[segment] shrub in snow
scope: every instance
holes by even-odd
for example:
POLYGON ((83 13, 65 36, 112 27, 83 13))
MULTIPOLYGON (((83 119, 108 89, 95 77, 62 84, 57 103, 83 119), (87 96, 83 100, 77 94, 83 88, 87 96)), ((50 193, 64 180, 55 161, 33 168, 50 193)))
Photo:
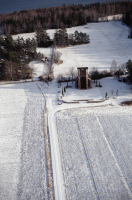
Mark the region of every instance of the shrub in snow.
POLYGON ((62 96, 64 96, 63 87, 62 88, 62 96))

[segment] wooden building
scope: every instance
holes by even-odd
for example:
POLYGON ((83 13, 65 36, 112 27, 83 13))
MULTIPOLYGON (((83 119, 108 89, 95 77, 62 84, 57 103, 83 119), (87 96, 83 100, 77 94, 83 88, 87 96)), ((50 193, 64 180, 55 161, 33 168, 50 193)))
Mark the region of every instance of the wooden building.
POLYGON ((75 80, 75 87, 79 89, 87 89, 92 87, 91 83, 91 79, 88 74, 88 67, 81 67, 83 68, 78 68, 78 76, 75 80))

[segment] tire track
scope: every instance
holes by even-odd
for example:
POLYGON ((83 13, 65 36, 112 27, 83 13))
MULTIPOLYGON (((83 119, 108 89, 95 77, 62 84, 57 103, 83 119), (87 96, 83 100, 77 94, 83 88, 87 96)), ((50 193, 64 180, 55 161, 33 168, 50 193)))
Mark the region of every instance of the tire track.
POLYGON ((98 186, 96 182, 93 170, 89 155, 86 147, 82 132, 81 132, 77 118, 76 117, 76 122, 79 130, 80 136, 83 146, 84 150, 87 160, 88 164, 91 174, 91 175, 95 189, 98 199, 99 200, 101 200, 101 197, 99 191, 98 186))
MULTIPOLYGON (((103 131, 105 136, 106 137, 109 144, 113 153, 122 173, 131 192, 132 194, 132 186, 131 177, 132 177, 130 173, 130 171, 131 171, 127 165, 127 164, 124 159, 120 150, 115 143, 112 137, 111 136, 112 131, 113 131, 111 127, 112 127, 114 126, 109 127, 109 128, 108 130, 108 126, 104 120, 103 121, 104 125, 105 123, 105 129, 108 131, 103 131)), ((98 117, 98 121, 99 121, 101 127, 102 127, 102 123, 100 121, 98 117)))
POLYGON ((51 149, 50 144, 49 130, 48 125, 47 109, 46 103, 46 99, 47 97, 45 93, 44 93, 45 91, 41 84, 40 85, 36 83, 37 86, 42 94, 45 101, 45 111, 43 117, 44 115, 44 119, 45 123, 44 126, 44 130, 46 145, 45 143, 46 148, 46 152, 47 166, 48 183, 49 193, 49 199, 53 200, 54 199, 55 199, 54 189, 53 180, 52 165, 51 149))
MULTIPOLYGON (((99 125, 102 131, 103 136, 105 140, 112 155, 115 161, 120 173, 122 177, 122 179, 126 188, 127 189, 130 196, 132 199, 132 196, 131 189, 130 189, 128 184, 127 181, 126 182, 124 175, 123 177, 122 169, 121 169, 119 164, 118 163, 117 159, 116 158, 116 154, 114 150, 113 152, 113 148, 111 148, 110 140, 108 139, 103 130, 103 128, 101 124, 97 115, 96 114, 96 118, 99 125)), ((120 161, 122 162, 124 160, 121 159, 120 161)), ((115 145, 114 147, 116 148, 115 145)))

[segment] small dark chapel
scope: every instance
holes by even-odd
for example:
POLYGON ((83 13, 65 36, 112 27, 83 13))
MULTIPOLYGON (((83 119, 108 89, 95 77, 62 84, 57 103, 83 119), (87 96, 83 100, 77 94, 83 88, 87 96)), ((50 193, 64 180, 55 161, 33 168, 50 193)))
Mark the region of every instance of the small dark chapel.
POLYGON ((75 87, 79 89, 86 89, 91 88, 91 79, 88 74, 88 67, 84 67, 80 68, 76 68, 78 69, 78 76, 75 80, 75 87))

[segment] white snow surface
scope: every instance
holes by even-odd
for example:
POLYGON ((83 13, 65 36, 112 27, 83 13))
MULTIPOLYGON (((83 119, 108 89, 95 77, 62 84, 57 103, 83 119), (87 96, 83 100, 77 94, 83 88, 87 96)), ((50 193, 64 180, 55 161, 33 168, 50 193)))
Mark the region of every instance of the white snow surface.
MULTIPOLYGON (((68 89, 64 95, 63 99, 67 101, 90 99, 99 100, 104 98, 107 91, 110 100, 100 103, 93 103, 69 104, 63 103, 59 106, 57 98, 60 98, 62 90, 67 84, 63 83, 60 88, 55 81, 49 84, 36 82, 7 85, 0 86, 0 124, 1 128, 0 133, 0 199, 4 200, 7 199, 48 199, 48 192, 45 150, 44 125, 43 113, 45 100, 47 101, 48 113, 48 122, 50 134, 52 159, 55 193, 56 199, 124 199, 132 199, 131 182, 131 160, 131 123, 132 112, 131 107, 122 107, 118 105, 123 101, 132 99, 130 86, 120 82, 114 78, 104 78, 99 81, 103 88, 98 88, 92 83, 93 89, 79 91, 70 83, 73 87, 68 89), (111 90, 114 90, 114 95, 111 94, 111 90), (118 96, 115 95, 118 89, 118 96), (55 123, 56 116, 57 128, 55 123), (40 87, 40 91, 36 84, 40 87), (108 106, 110 104, 115 106, 108 106)), ((76 68, 81 66, 90 67, 98 67, 100 70, 105 69, 109 69, 113 58, 120 64, 127 62, 130 58, 132 49, 131 40, 127 39, 128 33, 128 27, 121 24, 121 22, 113 21, 109 22, 104 22, 89 24, 85 26, 71 28, 66 30, 72 33, 76 30, 86 32, 90 35, 90 44, 75 46, 56 50, 61 51, 62 55, 60 59, 64 61, 62 65, 54 65, 54 73, 56 77, 60 73, 65 74, 71 66, 76 68)), ((45 73, 46 69, 42 63, 33 62, 34 74, 35 78, 45 73)), ((42 48, 38 50, 45 52, 45 55, 51 55, 52 48, 42 48)), ((25 34, 26 38, 32 35, 25 34)))
MULTIPOLYGON (((12 34, 13 39, 17 39, 18 37, 22 38, 22 36, 24 40, 29 39, 27 38, 33 39, 31 38, 35 38, 36 33, 34 32, 32 33, 24 33, 13 35, 12 34)), ((57 30, 55 29, 49 29, 51 30, 46 30, 46 31, 49 35, 51 39, 53 39, 55 31, 57 30)))
POLYGON ((0 86, 0 96, 1 94, 0 103, 0 163, 0 199, 3 200, 30 199, 34 200, 39 199, 48 199, 47 167, 46 164, 45 140, 44 133, 44 117, 45 101, 43 96, 41 92, 35 82, 25 83, 8 85, 4 85, 0 86))
MULTIPOLYGON (((75 82, 69 82, 68 85, 72 87, 67 89, 66 88, 66 93, 64 93, 64 97, 62 97, 63 100, 67 102, 79 101, 80 99, 80 103, 83 104, 83 101, 81 103, 81 100, 89 100, 99 101, 104 99, 107 91, 107 97, 109 97, 109 100, 106 100, 105 103, 110 104, 117 105, 122 104, 120 103, 124 101, 131 100, 132 98, 132 91, 131 86, 123 82, 119 82, 118 79, 119 78, 111 77, 106 77, 108 78, 103 78, 97 81, 97 84, 101 83, 102 87, 96 87, 96 83, 92 80, 92 88, 91 88, 87 90, 79 90, 76 88, 75 87, 75 82), (113 90, 113 96, 111 92, 111 91, 113 90), (116 95, 117 91, 118 89, 118 95, 116 95)), ((67 83, 62 83, 61 88, 59 85, 59 90, 58 97, 61 101, 62 91, 62 86, 64 92, 64 87, 68 86, 67 85, 67 83)), ((98 106, 98 103, 93 104, 98 106)), ((62 107, 66 106, 63 103, 62 107)), ((84 105, 86 105, 85 102, 84 105)), ((89 107, 91 104, 90 102, 90 104, 89 107)))
POLYGON ((112 15, 104 17, 98 19, 98 21, 103 21, 110 20, 108 21, 112 20, 110 21, 116 20, 118 20, 116 21, 122 20, 123 14, 118 14, 116 15, 112 15))
POLYGON ((56 120, 60 147, 66 192, 67 199, 103 199, 107 200, 112 199, 132 199, 132 188, 131 190, 132 172, 131 166, 132 158, 131 154, 132 150, 131 144, 132 140, 131 129, 132 108, 128 107, 118 107, 108 106, 106 107, 90 107, 71 109, 59 112, 56 115, 56 120))
POLYGON ((27 101, 26 95, 23 89, 23 85, 21 84, 17 84, 19 85, 8 85, 0 86, 0 199, 5 200, 16 199, 17 185, 19 182, 19 174, 21 159, 21 142, 23 130, 24 112, 24 111, 27 101))
POLYGON ((54 64, 54 74, 56 78, 58 74, 62 74, 65 76, 67 72, 68 72, 70 67, 74 67, 76 69, 79 67, 87 67, 90 69, 89 70, 94 67, 98 68, 100 70, 109 70, 111 66, 113 60, 114 58, 118 65, 125 63, 130 59, 131 59, 132 45, 132 40, 128 39, 129 29, 126 25, 122 25, 122 21, 110 21, 108 22, 91 23, 84 26, 80 26, 66 29, 68 33, 74 33, 76 29, 78 32, 83 32, 88 34, 90 38, 90 42, 91 43, 82 45, 72 46, 65 48, 58 49, 55 51, 60 51, 63 55, 59 58, 64 61, 63 62, 62 64, 58 65, 54 64))

